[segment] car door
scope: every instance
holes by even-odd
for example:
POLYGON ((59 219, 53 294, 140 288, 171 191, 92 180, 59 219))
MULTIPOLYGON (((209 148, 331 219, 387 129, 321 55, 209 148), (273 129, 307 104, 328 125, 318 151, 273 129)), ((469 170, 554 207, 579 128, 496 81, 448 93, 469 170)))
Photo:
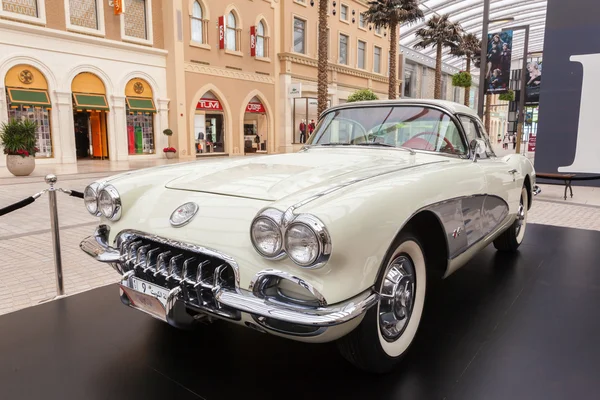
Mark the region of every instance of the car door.
POLYGON ((471 116, 461 115, 460 119, 469 140, 476 138, 486 141, 486 155, 479 158, 477 162, 482 169, 486 180, 487 194, 491 196, 499 197, 509 205, 509 213, 516 213, 519 200, 520 192, 519 172, 512 168, 505 162, 496 156, 491 146, 488 136, 480 122, 471 116))

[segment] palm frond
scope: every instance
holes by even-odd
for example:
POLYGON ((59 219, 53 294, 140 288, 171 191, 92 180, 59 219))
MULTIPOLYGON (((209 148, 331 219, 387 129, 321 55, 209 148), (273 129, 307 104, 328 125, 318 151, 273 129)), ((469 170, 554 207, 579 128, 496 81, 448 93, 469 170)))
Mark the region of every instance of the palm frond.
POLYGON ((418 6, 418 0, 377 0, 368 2, 369 8, 365 13, 366 21, 375 25, 377 28, 382 27, 386 28, 394 24, 411 24, 420 20, 424 17, 423 11, 418 6))

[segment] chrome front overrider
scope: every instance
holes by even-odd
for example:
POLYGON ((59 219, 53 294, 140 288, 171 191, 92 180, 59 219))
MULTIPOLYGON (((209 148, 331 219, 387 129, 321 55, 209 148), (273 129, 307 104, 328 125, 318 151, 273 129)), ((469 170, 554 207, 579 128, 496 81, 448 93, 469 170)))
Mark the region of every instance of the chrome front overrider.
MULTIPOLYGON (((219 304, 249 315, 257 321, 267 320, 276 320, 284 323, 316 328, 324 328, 344 324, 362 315, 379 301, 379 295, 370 289, 352 298, 340 303, 328 305, 324 298, 320 299, 319 305, 313 306, 291 302, 285 303, 261 296, 259 292, 253 287, 248 290, 239 288, 239 280, 236 280, 236 288, 217 287, 213 289, 214 300, 219 304)), ((98 261, 108 263, 122 275, 121 284, 127 288, 133 289, 131 278, 135 276, 135 271, 125 271, 119 266, 126 256, 121 254, 119 250, 109 246, 108 241, 109 229, 105 226, 99 226, 93 235, 83 240, 80 245, 81 249, 98 261)), ((174 287, 169 292, 165 308, 164 318, 158 318, 178 327, 181 323, 174 310, 179 307, 184 307, 182 295, 183 287, 174 287)), ((124 303, 135 308, 128 300, 126 295, 121 289, 121 298, 124 303)), ((306 282, 298 281, 298 284, 306 286, 306 282)), ((182 244, 185 248, 190 245, 182 244)))

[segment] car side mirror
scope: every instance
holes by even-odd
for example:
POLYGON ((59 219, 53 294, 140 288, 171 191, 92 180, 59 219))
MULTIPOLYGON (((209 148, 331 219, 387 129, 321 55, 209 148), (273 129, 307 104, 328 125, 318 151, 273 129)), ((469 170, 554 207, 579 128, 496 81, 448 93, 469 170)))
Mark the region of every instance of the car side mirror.
POLYGON ((471 158, 473 162, 477 162, 478 157, 479 158, 485 158, 487 154, 486 153, 486 144, 484 140, 480 139, 473 139, 470 143, 469 147, 471 152, 471 158))

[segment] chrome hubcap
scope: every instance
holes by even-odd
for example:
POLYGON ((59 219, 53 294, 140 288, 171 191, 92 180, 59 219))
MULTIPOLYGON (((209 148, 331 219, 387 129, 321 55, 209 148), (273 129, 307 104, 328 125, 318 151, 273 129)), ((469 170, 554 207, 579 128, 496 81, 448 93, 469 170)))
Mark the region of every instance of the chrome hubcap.
POLYGON ((416 278, 414 266, 412 262, 407 256, 401 255, 392 262, 384 279, 381 291, 381 298, 379 308, 379 324, 382 335, 388 341, 393 341, 402 335, 408 324, 413 309, 416 286, 416 278))
POLYGON ((523 204, 523 200, 521 197, 521 199, 517 213, 516 234, 518 236, 525 222, 525 209, 523 204))

